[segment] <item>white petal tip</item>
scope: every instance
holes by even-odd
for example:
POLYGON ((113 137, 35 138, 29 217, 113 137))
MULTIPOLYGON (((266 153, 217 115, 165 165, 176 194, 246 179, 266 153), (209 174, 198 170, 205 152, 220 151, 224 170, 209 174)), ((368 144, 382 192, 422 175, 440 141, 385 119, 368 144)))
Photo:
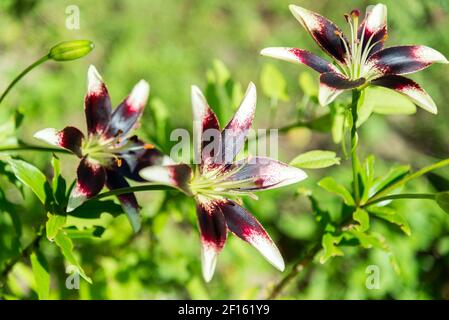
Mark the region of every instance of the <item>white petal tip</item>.
POLYGON ((47 128, 37 132, 32 136, 37 139, 48 143, 54 145, 58 145, 58 130, 57 130, 53 128, 47 128))
POLYGON ((147 102, 149 96, 150 90, 150 86, 147 81, 143 80, 140 80, 134 87, 131 92, 131 93, 128 98, 128 103, 137 109, 138 109, 145 105, 147 102))
POLYGON ((88 69, 88 91, 91 92, 96 92, 101 90, 103 85, 103 80, 101 76, 98 72, 94 65, 90 65, 88 69))
POLYGON ((206 282, 210 282, 214 274, 216 266, 217 260, 218 255, 216 251, 210 248, 204 248, 203 246, 202 251, 202 274, 205 281, 206 282))
POLYGON ((141 220, 139 215, 138 212, 133 212, 125 211, 127 212, 127 216, 130 223, 133 231, 134 233, 138 233, 141 228, 141 220))
POLYGON ((285 270, 285 264, 281 254, 276 246, 271 239, 267 239, 261 236, 258 241, 254 241, 252 244, 264 257, 268 262, 281 272, 285 270))
POLYGON ((71 212, 73 211, 84 203, 87 199, 87 197, 79 192, 75 186, 75 188, 71 193, 70 197, 69 198, 66 210, 66 212, 71 212))
POLYGON ((139 171, 139 175, 144 179, 148 181, 155 182, 157 182, 166 184, 170 184, 171 180, 170 176, 167 170, 167 169, 162 166, 152 166, 144 168, 143 169, 139 171))

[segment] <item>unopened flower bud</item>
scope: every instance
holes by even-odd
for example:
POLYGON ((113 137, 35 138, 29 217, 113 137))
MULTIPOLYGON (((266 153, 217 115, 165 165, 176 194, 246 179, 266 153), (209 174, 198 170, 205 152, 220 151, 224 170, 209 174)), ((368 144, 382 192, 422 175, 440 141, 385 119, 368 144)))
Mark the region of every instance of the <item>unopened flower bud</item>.
POLYGON ((74 60, 85 56, 92 51, 94 47, 94 43, 89 40, 75 40, 73 41, 68 41, 62 42, 56 45, 51 48, 49 54, 49 58, 56 61, 65 61, 74 60))

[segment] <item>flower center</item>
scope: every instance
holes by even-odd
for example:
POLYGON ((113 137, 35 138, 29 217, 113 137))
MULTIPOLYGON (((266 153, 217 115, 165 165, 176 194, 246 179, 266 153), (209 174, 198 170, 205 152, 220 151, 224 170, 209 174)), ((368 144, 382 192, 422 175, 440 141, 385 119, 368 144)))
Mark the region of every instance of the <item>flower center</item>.
POLYGON ((225 171, 222 167, 212 170, 206 172, 200 173, 198 168, 196 169, 192 178, 189 184, 190 189, 195 197, 210 199, 220 199, 229 197, 249 196, 257 200, 257 196, 244 189, 254 185, 254 179, 247 179, 235 180, 233 178, 243 166, 239 166, 225 171))
POLYGON ((367 82, 371 80, 376 76, 376 72, 367 62, 369 55, 372 50, 379 42, 383 41, 383 39, 373 42, 374 37, 377 33, 373 32, 369 38, 365 39, 366 24, 364 22, 359 39, 359 20, 360 12, 357 10, 353 10, 350 14, 346 14, 345 18, 350 28, 351 39, 347 41, 344 38, 342 32, 336 32, 336 35, 339 36, 344 46, 346 53, 346 64, 339 62, 337 62, 343 74, 353 81, 361 78, 365 78, 367 82))

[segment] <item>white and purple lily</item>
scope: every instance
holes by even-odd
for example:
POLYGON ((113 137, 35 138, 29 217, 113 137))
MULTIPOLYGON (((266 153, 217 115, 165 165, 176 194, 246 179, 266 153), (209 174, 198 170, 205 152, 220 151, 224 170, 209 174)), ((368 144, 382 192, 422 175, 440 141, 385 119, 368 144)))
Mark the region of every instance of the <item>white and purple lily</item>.
POLYGON ((276 47, 266 48, 261 51, 262 55, 308 66, 320 74, 319 103, 324 106, 330 103, 345 90, 360 88, 370 85, 382 86, 397 91, 410 99, 418 106, 432 113, 437 114, 437 107, 432 99, 417 83, 410 79, 402 76, 422 70, 434 63, 448 63, 447 59, 439 52, 427 46, 412 45, 384 48, 384 43, 387 38, 387 7, 381 3, 367 8, 364 20, 359 24, 360 11, 356 10, 345 16, 351 31, 351 37, 347 38, 335 23, 316 13, 295 5, 289 7, 294 16, 324 51, 334 60, 333 64, 303 49, 283 47, 276 47))
MULTIPOLYGON (((88 133, 87 138, 79 129, 69 126, 59 131, 53 128, 44 129, 35 133, 34 137, 53 145, 69 150, 81 159, 77 171, 77 182, 70 195, 67 207, 67 212, 71 212, 87 200, 98 194, 105 185, 111 190, 129 187, 125 177, 138 181, 144 181, 138 174, 139 169, 155 164, 162 164, 166 158, 150 144, 146 144, 135 136, 128 135, 138 124, 149 95, 149 84, 143 80, 137 83, 130 94, 117 108, 112 111, 109 93, 101 77, 95 67, 91 65, 88 71, 88 90, 85 100, 85 113, 88 133)), ((134 231, 140 229, 139 206, 133 192, 117 196, 130 221, 134 231)))
POLYGON ((228 231, 233 233, 256 248, 273 266, 282 271, 284 270, 284 261, 279 251, 265 230, 252 214, 237 203, 240 196, 254 196, 255 191, 275 188, 299 182, 307 177, 303 171, 278 161, 264 157, 251 157, 238 161, 233 160, 244 145, 245 139, 252 124, 256 106, 256 87, 251 82, 242 103, 234 116, 222 131, 216 116, 198 87, 192 86, 192 102, 195 125, 196 154, 200 164, 194 169, 185 164, 149 167, 140 171, 140 175, 145 179, 174 186, 195 199, 197 204, 197 214, 202 243, 202 268, 205 281, 210 281, 214 273, 217 259, 226 242, 228 231), (216 134, 213 141, 209 141, 211 132, 216 134), (213 144, 219 148, 209 148, 213 144))

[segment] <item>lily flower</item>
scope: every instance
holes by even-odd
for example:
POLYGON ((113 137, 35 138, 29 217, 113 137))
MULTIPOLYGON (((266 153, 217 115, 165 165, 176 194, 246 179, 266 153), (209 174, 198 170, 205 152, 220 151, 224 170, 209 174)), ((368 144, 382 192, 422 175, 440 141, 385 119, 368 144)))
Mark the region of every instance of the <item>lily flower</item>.
POLYGON ((275 267, 281 271, 284 271, 284 261, 278 249, 262 226, 253 215, 240 205, 240 197, 245 196, 255 197, 255 191, 277 188, 298 182, 306 178, 306 174, 301 170, 267 157, 250 157, 243 160, 235 161, 236 156, 242 148, 246 137, 253 121, 256 105, 256 87, 251 82, 238 110, 225 128, 221 130, 216 116, 198 87, 193 86, 191 94, 195 127, 194 131, 196 147, 196 153, 199 164, 193 170, 188 164, 179 164, 164 166, 154 166, 146 168, 140 171, 140 175, 145 179, 173 186, 195 199, 198 222, 201 235, 202 249, 202 273, 206 282, 210 281, 213 276, 218 256, 226 243, 228 230, 253 246, 275 267), (216 133, 210 142, 211 133, 216 133))
MULTIPOLYGON (((129 134, 138 124, 149 95, 149 84, 143 80, 137 83, 128 97, 116 108, 112 111, 110 98, 107 88, 95 67, 91 65, 88 70, 88 89, 84 106, 88 132, 87 137, 77 128, 69 126, 61 130, 50 128, 44 129, 35 133, 34 137, 48 143, 68 150, 81 159, 77 171, 77 180, 68 200, 67 212, 71 212, 87 200, 98 194, 105 185, 111 190, 130 186, 125 177, 138 181, 144 181, 137 174, 140 169, 155 164, 161 164, 166 158, 150 144, 146 144, 135 136, 129 134)), ((140 227, 139 208, 136 197, 133 193, 119 195, 118 198, 124 211, 127 215, 134 231, 138 231, 140 227)))
POLYGON ((437 108, 431 97, 414 81, 401 75, 417 72, 435 63, 448 63, 447 59, 439 52, 427 46, 415 45, 399 46, 384 48, 384 44, 387 38, 387 7, 381 3, 367 8, 365 17, 359 25, 360 10, 353 10, 350 14, 344 15, 350 30, 350 38, 346 37, 340 28, 330 20, 316 13, 295 5, 290 5, 289 7, 294 16, 312 37, 324 52, 332 58, 334 63, 329 62, 303 49, 282 47, 274 47, 262 49, 261 54, 267 56, 299 64, 303 64, 320 73, 319 103, 324 106, 330 103, 345 90, 365 87, 369 85, 381 86, 397 91, 410 99, 418 106, 432 113, 437 114, 437 108))

